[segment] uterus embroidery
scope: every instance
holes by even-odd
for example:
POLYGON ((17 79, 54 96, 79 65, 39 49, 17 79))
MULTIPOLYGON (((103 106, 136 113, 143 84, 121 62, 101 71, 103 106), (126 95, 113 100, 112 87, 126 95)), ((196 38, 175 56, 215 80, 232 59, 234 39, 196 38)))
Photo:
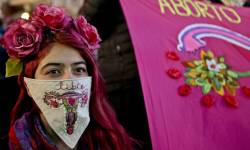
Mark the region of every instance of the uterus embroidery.
POLYGON ((74 92, 68 92, 61 94, 55 91, 45 92, 44 99, 43 99, 46 104, 51 108, 55 108, 64 107, 66 111, 65 118, 66 129, 65 130, 68 135, 70 135, 74 133, 74 127, 77 120, 77 112, 78 106, 83 107, 87 104, 88 98, 87 90, 84 90, 84 91, 80 93, 74 92))

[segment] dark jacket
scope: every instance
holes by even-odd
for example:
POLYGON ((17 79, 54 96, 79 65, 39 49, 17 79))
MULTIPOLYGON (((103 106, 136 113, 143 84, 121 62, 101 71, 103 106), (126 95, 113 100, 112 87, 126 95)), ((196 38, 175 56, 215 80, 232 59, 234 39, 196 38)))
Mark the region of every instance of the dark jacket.
POLYGON ((19 89, 17 83, 17 77, 9 77, 11 78, 1 79, 0 80, 0 149, 3 150, 7 150, 8 148, 8 133, 9 129, 10 113, 15 104, 15 100, 17 99, 19 93, 19 89))
POLYGON ((81 13, 87 17, 87 19, 97 27, 103 42, 101 43, 101 47, 98 52, 98 61, 100 68, 102 74, 105 80, 106 85, 108 92, 114 91, 131 85, 128 85, 129 81, 133 80, 138 77, 138 72, 135 58, 134 51, 131 41, 126 23, 118 0, 86 0, 83 8, 81 13))
MULTIPOLYGON (((5 64, 7 60, 8 59, 7 54, 5 50, 6 49, 2 49, 4 48, 0 46, 0 79, 3 79, 5 76, 5 64)), ((0 27, 0 39, 4 33, 4 31, 3 27, 0 27)))

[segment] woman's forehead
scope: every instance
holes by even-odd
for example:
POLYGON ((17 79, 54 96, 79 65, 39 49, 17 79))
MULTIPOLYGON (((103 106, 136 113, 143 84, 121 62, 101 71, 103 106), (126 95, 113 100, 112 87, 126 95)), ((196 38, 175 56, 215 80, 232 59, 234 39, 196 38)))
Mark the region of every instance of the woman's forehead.
POLYGON ((72 47, 58 43, 53 43, 53 44, 50 50, 49 50, 47 55, 41 60, 40 65, 41 65, 48 63, 52 63, 50 62, 56 63, 71 64, 76 62, 83 61, 85 62, 84 58, 81 56, 78 50, 72 47))

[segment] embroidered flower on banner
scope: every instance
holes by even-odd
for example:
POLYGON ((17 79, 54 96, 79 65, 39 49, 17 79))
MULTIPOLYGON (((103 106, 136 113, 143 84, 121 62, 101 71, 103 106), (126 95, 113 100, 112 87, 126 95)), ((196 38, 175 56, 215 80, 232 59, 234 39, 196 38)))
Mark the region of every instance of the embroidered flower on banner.
MULTIPOLYGON (((201 87, 203 95, 201 98, 201 102, 204 106, 209 107, 213 106, 215 103, 215 99, 210 93, 213 91, 219 95, 226 103, 228 106, 236 108, 239 104, 236 98, 235 99, 237 89, 241 87, 238 81, 241 77, 250 77, 250 72, 237 72, 230 70, 228 65, 224 63, 225 61, 224 57, 216 57, 212 51, 208 51, 200 50, 200 60, 183 61, 182 63, 186 69, 184 76, 186 84, 178 86, 178 94, 181 96, 189 96, 192 90, 191 86, 192 87, 201 87)), ((181 71, 176 68, 172 67, 167 70, 166 72, 169 77, 173 79, 178 79, 182 77, 181 71)), ((166 58, 173 61, 178 61, 179 57, 176 52, 168 51, 166 54, 166 58)), ((242 94, 249 98, 250 96, 250 88, 244 85, 241 89, 242 94)))
POLYGON ((187 70, 184 75, 186 78, 186 82, 188 85, 195 86, 199 86, 202 88, 202 92, 203 94, 207 94, 212 90, 213 90, 218 94, 222 96, 227 92, 231 95, 235 96, 236 92, 236 91, 240 86, 237 80, 238 79, 238 75, 237 73, 233 71, 228 69, 228 67, 224 62, 224 57, 220 57, 216 58, 213 53, 212 51, 201 51, 200 55, 201 59, 202 60, 187 61, 183 62, 183 64, 186 68, 187 70))

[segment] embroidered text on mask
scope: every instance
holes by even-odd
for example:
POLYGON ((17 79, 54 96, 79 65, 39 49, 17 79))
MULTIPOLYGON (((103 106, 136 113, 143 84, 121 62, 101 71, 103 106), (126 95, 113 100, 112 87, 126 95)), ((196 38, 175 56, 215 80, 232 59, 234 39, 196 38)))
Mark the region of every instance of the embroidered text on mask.
POLYGON ((71 81, 70 83, 66 83, 62 81, 60 81, 60 82, 57 89, 55 90, 61 90, 59 89, 64 90, 71 90, 80 89, 84 89, 85 88, 84 85, 78 82, 71 81))

